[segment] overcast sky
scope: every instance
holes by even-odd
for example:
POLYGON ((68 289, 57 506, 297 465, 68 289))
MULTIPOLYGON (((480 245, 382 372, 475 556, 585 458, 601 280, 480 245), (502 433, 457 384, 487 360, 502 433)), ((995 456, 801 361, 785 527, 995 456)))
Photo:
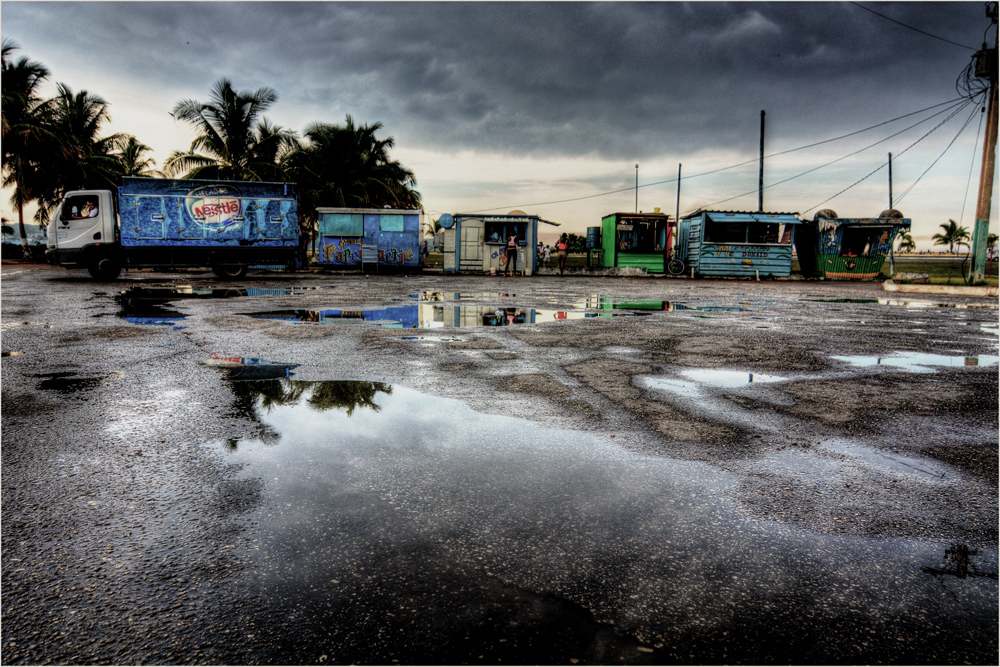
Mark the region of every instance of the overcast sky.
MULTIPOLYGON (((470 3, 12 2, 2 1, 2 35, 53 72, 47 93, 60 81, 108 100, 115 130, 131 133, 153 148, 160 163, 174 149, 187 149, 194 135, 190 127, 171 118, 171 109, 181 99, 206 100, 215 81, 227 76, 239 90, 273 87, 279 100, 266 114, 272 121, 301 133, 311 122, 381 122, 396 142, 393 156, 415 172, 429 214, 524 209, 580 234, 611 212, 638 209, 675 212, 678 164, 683 162, 680 214, 708 204, 729 210, 756 210, 761 110, 766 110, 766 154, 777 153, 842 135, 958 98, 954 82, 989 33, 983 3, 861 3, 870 9, 942 39, 926 36, 847 3, 470 3), (746 161, 751 164, 711 175, 698 174, 746 161)), ((764 210, 798 212, 811 217, 819 205, 845 216, 874 216, 889 205, 887 168, 832 200, 822 203, 879 167, 893 152, 893 190, 896 200, 954 140, 952 147, 896 206, 914 220, 914 236, 922 248, 949 217, 973 228, 982 139, 979 109, 969 106, 903 154, 907 148, 946 117, 949 111, 856 155, 784 184, 777 182, 862 149, 947 107, 943 106, 848 138, 765 160, 764 210)))

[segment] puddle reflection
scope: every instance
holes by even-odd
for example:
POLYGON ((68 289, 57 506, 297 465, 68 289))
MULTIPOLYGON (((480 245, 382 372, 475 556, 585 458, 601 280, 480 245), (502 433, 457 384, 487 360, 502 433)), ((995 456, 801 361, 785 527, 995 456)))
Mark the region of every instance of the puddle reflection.
POLYGON ((38 385, 38 389, 53 391, 60 393, 71 394, 86 391, 100 386, 110 379, 114 379, 124 377, 122 372, 113 371, 94 376, 79 376, 73 372, 57 372, 31 375, 28 377, 43 378, 38 385))
POLYGON ((786 377, 743 371, 712 369, 686 369, 678 372, 688 380, 646 376, 640 379, 644 386, 655 389, 668 391, 690 397, 701 396, 700 386, 705 385, 721 388, 735 389, 752 385, 788 381, 786 377))
POLYGON ((245 313, 249 317, 260 319, 272 319, 292 322, 323 323, 345 320, 360 320, 388 328, 412 328, 427 329, 445 327, 463 328, 472 327, 486 327, 531 324, 571 319, 632 316, 647 314, 641 313, 587 312, 582 311, 490 306, 460 306, 438 305, 427 303, 368 310, 329 309, 321 310, 288 310, 245 313))
POLYGON ((113 296, 120 309, 117 315, 124 320, 133 324, 152 326, 172 326, 187 318, 184 314, 167 306, 172 302, 189 299, 221 299, 247 297, 276 296, 292 296, 319 289, 315 287, 255 288, 194 288, 187 285, 167 288, 132 287, 113 296))
POLYGON ((998 364, 998 355, 955 356, 903 351, 898 351, 884 357, 872 356, 832 356, 833 359, 846 362, 857 367, 867 367, 882 366, 898 368, 915 373, 925 373, 934 372, 933 367, 969 367, 990 366, 998 364))
MULTIPOLYGON (((302 406, 317 412, 332 410, 341 411, 348 417, 352 416, 357 408, 378 412, 380 408, 375 399, 379 394, 392 395, 392 386, 385 383, 365 381, 301 381, 276 378, 242 382, 232 382, 230 386, 234 400, 229 416, 247 418, 253 425, 253 438, 266 445, 274 445, 280 441, 280 434, 262 418, 282 407, 302 406)), ((240 439, 231 439, 226 442, 227 451, 237 451, 240 439)))
POLYGON ((982 550, 974 549, 964 544, 952 544, 944 553, 944 557, 939 568, 924 566, 920 568, 925 573, 936 577, 953 576, 959 579, 966 579, 970 577, 984 577, 998 580, 998 573, 996 569, 996 563, 992 563, 993 571, 981 571, 983 563, 981 562, 982 550))
MULTIPOLYGON (((255 528, 254 585, 268 611, 287 613, 309 608, 296 631, 306 636, 339 636, 346 647, 353 636, 371 637, 371 652, 356 651, 347 662, 417 662, 437 636, 469 636, 508 607, 501 591, 512 590, 532 601, 542 596, 571 601, 616 630, 635 634, 654 646, 724 644, 732 661, 712 653, 703 662, 752 662, 778 649, 779 662, 803 662, 802 646, 817 647, 806 662, 841 664, 884 662, 898 656, 896 626, 916 627, 906 638, 919 643, 932 627, 939 630, 919 651, 942 645, 941 632, 962 646, 996 621, 996 580, 973 576, 947 592, 919 568, 940 558, 940 545, 912 540, 847 539, 791 529, 748 517, 732 498, 737 481, 711 465, 629 453, 597 435, 545 428, 524 419, 476 413, 462 402, 371 382, 335 383, 276 381, 233 383, 234 410, 258 426, 247 437, 211 445, 240 469, 233 484, 258 485, 261 499, 246 510, 255 528), (404 629, 411 649, 372 630, 372 618, 384 619, 397 638, 404 629), (869 649, 851 641, 859 627, 878 629, 869 649)), ((524 642, 508 659, 515 664, 531 662, 533 625, 519 632, 511 622, 511 643, 524 642)), ((449 647, 449 664, 462 664, 482 651, 464 654, 464 644, 449 647)), ((996 549, 981 547, 985 558, 996 561, 996 549)))

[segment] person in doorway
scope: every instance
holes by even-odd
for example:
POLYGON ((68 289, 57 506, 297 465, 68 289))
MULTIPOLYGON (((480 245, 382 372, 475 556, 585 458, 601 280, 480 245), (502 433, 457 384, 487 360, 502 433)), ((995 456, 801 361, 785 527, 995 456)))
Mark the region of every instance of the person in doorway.
POLYGON ((505 268, 505 276, 510 275, 516 275, 517 267, 517 255, 518 243, 516 233, 515 231, 508 237, 507 241, 506 256, 507 260, 505 268))
POLYGON ((556 245, 559 266, 560 276, 564 274, 565 265, 568 254, 568 236, 564 232, 561 236, 556 245))

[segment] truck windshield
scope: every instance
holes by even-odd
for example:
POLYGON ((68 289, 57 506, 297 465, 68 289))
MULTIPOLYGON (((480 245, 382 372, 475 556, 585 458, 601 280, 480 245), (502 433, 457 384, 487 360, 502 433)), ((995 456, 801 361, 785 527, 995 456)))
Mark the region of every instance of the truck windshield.
POLYGON ((98 197, 95 195, 77 195, 68 198, 63 202, 62 215, 62 219, 77 219, 92 218, 98 216, 98 197))

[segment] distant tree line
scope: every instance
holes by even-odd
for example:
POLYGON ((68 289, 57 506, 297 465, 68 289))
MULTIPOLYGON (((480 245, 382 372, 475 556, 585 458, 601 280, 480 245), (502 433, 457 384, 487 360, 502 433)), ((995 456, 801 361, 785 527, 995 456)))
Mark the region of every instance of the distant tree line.
POLYGON ((273 123, 263 115, 277 100, 277 93, 266 86, 255 91, 237 91, 226 77, 214 84, 207 101, 181 100, 170 115, 193 125, 198 135, 186 151, 174 150, 159 171, 150 155, 153 150, 131 135, 120 133, 102 136, 103 126, 110 121, 109 104, 100 97, 87 91, 74 92, 67 84, 59 83, 54 98, 42 98, 40 88, 51 72, 42 64, 25 58, 13 59, 18 46, 6 38, 2 44, 2 184, 13 192, 9 203, 17 213, 22 246, 28 251, 23 209, 33 203, 38 206, 34 221, 44 225, 66 191, 82 189, 115 189, 125 176, 193 178, 220 180, 292 182, 298 186, 300 233, 304 244, 310 242, 317 220, 316 208, 322 206, 380 208, 420 208, 421 199, 413 172, 389 157, 394 138, 378 138, 382 123, 357 124, 349 114, 342 124, 317 122, 307 126, 302 137, 273 123))

